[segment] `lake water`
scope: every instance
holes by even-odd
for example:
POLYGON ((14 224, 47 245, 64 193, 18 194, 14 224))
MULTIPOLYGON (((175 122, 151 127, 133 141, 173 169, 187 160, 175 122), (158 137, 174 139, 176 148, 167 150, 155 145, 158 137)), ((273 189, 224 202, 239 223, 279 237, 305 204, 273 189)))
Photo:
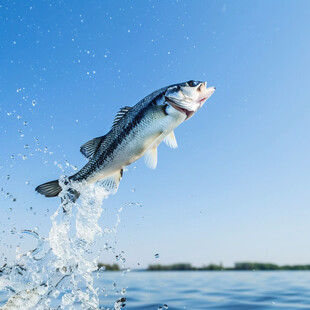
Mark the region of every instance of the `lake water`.
MULTIPOLYGON (((108 291, 113 285, 114 280, 116 284, 116 289, 120 292, 122 288, 126 288, 126 304, 125 309, 146 310, 156 309, 166 304, 170 310, 189 309, 199 310, 206 309, 265 309, 310 309, 310 272, 297 271, 291 272, 279 271, 281 272, 260 272, 256 271, 246 272, 229 272, 225 271, 221 272, 200 272, 132 272, 123 276, 119 273, 107 272, 103 273, 103 279, 98 284, 104 286, 108 291)), ((103 297, 101 301, 101 306, 106 306, 110 298, 110 304, 119 298, 119 295, 115 296, 113 294, 107 297, 103 297)))
MULTIPOLYGON (((310 272, 299 271, 287 272, 283 271, 277 272, 260 272, 256 271, 248 272, 229 272, 225 271, 221 272, 140 272, 124 273, 118 272, 102 272, 100 276, 96 281, 95 286, 99 288, 100 304, 100 309, 122 309, 114 306, 116 301, 123 297, 127 298, 125 309, 130 310, 147 310, 168 309, 172 310, 189 309, 195 310, 214 309, 240 310, 245 309, 310 309, 310 272)), ((7 299, 7 294, 1 292, 1 306, 7 299)), ((78 305, 73 309, 80 309, 78 305)))

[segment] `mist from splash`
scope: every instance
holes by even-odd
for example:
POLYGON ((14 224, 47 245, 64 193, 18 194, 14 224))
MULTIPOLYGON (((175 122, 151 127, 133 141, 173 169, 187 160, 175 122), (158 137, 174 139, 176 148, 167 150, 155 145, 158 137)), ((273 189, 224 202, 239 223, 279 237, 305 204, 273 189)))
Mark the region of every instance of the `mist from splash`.
MULTIPOLYGON (((48 238, 44 239, 36 231, 25 230, 21 233, 28 233, 37 239, 37 247, 25 254, 18 255, 14 265, 1 267, 0 289, 8 291, 9 298, 7 302, 1 309, 7 310, 20 309, 75 309, 119 309, 125 305, 126 297, 120 297, 111 308, 104 307, 99 305, 99 295, 105 293, 94 285, 94 278, 102 276, 105 267, 98 269, 98 263, 99 253, 93 249, 96 242, 104 243, 103 250, 115 251, 115 244, 110 244, 104 240, 104 236, 115 233, 120 220, 121 207, 118 211, 116 222, 112 228, 102 229, 97 223, 103 212, 102 204, 103 200, 108 198, 109 194, 99 183, 90 186, 76 185, 72 186, 81 193, 80 199, 74 203, 68 197, 68 183, 65 177, 61 177, 60 184, 63 189, 61 196, 62 201, 57 210, 51 217, 52 225, 48 238)), ((123 264, 124 271, 128 271, 123 264)))

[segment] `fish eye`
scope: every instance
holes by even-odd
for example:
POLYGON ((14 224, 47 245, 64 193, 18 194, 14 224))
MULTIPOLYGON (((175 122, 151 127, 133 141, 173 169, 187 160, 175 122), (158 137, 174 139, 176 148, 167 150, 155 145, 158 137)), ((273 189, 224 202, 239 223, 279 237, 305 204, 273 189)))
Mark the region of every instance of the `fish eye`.
POLYGON ((191 87, 195 87, 199 85, 199 82, 191 80, 186 83, 191 87))

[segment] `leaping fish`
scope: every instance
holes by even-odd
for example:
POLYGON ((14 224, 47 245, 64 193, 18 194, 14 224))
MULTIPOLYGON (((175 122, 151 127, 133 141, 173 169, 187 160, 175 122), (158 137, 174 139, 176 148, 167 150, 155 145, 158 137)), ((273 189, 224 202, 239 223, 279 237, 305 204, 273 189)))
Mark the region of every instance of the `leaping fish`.
MULTIPOLYGON (((106 135, 92 139, 81 146, 80 151, 89 161, 81 170, 68 178, 69 182, 76 182, 90 184, 100 181, 107 189, 116 192, 123 174, 123 169, 143 156, 144 156, 146 165, 150 168, 155 169, 157 164, 157 147, 163 140, 170 148, 177 148, 177 142, 174 133, 174 129, 186 120, 190 118, 202 107, 205 102, 215 91, 215 87, 207 87, 207 82, 195 81, 191 80, 187 82, 171 85, 157 90, 147 96, 132 107, 126 106, 120 109, 115 118, 111 129, 106 135)), ((38 186, 35 190, 46 197, 54 197, 59 195, 62 190, 58 180, 54 180, 38 186)), ((78 191, 73 191, 76 200, 79 195, 78 191)))

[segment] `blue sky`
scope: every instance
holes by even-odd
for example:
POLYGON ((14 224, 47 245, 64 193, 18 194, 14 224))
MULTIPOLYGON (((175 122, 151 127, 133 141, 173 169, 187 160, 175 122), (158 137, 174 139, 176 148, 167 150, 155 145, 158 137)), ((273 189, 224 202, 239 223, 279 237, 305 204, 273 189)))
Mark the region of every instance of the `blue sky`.
MULTIPOLYGON (((0 166, 1 188, 0 203, 2 211, 1 224, 2 261, 15 255, 15 245, 22 242, 14 232, 37 227, 41 236, 47 236, 51 225, 49 217, 59 204, 58 199, 46 199, 33 191, 37 184, 57 178, 62 173, 55 163, 75 165, 80 168, 87 162, 79 152, 80 145, 92 138, 103 135, 108 131, 119 108, 126 105, 132 106, 149 93, 163 86, 192 79, 207 81, 209 86, 216 86, 216 91, 199 112, 175 131, 179 147, 176 151, 160 145, 157 170, 148 170, 142 160, 131 166, 121 182, 118 194, 104 202, 105 213, 100 222, 104 228, 106 218, 126 203, 141 202, 142 206, 124 206, 117 236, 117 248, 124 251, 129 265, 156 263, 190 262, 196 265, 221 262, 228 266, 238 261, 265 261, 282 264, 309 263, 310 144, 310 96, 307 90, 310 82, 309 1, 58 1, 30 1, 24 2, 0 1, 0 166), (16 201, 6 197, 6 193, 12 194, 16 201), (160 258, 155 260, 154 253, 160 253, 160 258)), ((73 173, 68 166, 64 172, 73 173)))

